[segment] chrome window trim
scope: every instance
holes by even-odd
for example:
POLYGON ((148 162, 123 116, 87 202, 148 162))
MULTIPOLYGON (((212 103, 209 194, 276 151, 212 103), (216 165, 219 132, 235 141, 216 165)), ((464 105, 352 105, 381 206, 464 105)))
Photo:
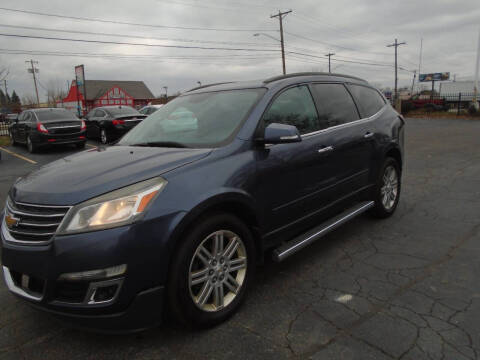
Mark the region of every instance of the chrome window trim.
POLYGON ((337 129, 348 127, 357 124, 371 121, 375 119, 379 116, 386 110, 387 106, 387 104, 385 104, 378 112, 369 117, 356 120, 346 123, 330 127, 313 132, 304 134, 301 135, 302 139, 305 137, 315 136, 315 135, 328 132, 337 129))

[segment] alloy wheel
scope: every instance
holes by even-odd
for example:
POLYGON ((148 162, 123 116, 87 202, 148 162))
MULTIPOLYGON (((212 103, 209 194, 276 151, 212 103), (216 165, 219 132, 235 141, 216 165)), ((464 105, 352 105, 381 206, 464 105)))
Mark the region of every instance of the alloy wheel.
POLYGON ((396 170, 394 166, 389 165, 385 170, 383 177, 383 185, 380 191, 382 204, 386 210, 390 210, 394 207, 398 194, 398 175, 396 170))
POLYGON ((105 130, 103 128, 101 131, 101 140, 102 144, 107 144, 107 135, 105 130))
POLYGON ((247 254, 245 246, 241 238, 236 234, 231 231, 225 230, 219 230, 207 236, 200 244, 197 248, 190 263, 189 274, 189 286, 191 298, 196 306, 202 310, 208 312, 216 312, 228 306, 237 296, 245 282, 247 267, 247 254))

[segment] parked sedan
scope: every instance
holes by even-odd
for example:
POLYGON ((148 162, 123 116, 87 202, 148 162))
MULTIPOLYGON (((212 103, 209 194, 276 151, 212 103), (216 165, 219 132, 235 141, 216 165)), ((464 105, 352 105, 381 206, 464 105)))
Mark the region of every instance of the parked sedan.
POLYGON ((43 147, 62 144, 74 144, 79 148, 84 148, 86 140, 86 126, 84 121, 79 119, 71 112, 65 109, 59 108, 43 108, 41 109, 32 109, 24 111, 14 120, 9 124, 9 132, 13 145, 19 143, 26 144, 29 152, 32 153, 43 147))
POLYGON ((149 105, 145 106, 139 110, 140 113, 148 116, 160 109, 163 105, 164 104, 159 104, 157 105, 149 105))
POLYGON ((127 106, 107 106, 103 107, 98 107, 90 111, 86 116, 85 120, 87 127, 87 138, 98 139, 104 144, 109 143, 121 137, 144 119, 147 115, 142 114, 134 108, 127 106))

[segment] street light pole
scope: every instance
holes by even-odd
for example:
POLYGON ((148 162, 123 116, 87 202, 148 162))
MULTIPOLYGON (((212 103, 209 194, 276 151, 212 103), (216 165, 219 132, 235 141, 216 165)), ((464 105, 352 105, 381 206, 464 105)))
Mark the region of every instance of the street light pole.
POLYGON ((286 11, 287 12, 282 12, 279 10, 278 14, 270 16, 273 18, 278 17, 279 21, 280 29, 280 39, 281 45, 282 65, 283 73, 285 76, 286 72, 285 57, 284 44, 283 25, 283 17, 292 12, 292 10, 286 11))
POLYGON ((168 95, 167 91, 168 87, 166 86, 164 86, 163 89, 165 89, 165 95, 166 99, 168 99, 168 95))

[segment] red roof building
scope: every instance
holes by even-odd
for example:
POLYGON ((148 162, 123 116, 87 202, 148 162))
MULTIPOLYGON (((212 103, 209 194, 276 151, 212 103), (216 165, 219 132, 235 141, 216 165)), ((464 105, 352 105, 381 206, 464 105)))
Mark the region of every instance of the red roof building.
POLYGON ((92 109, 99 106, 116 105, 125 105, 139 108, 148 104, 154 97, 152 93, 144 83, 143 81, 115 81, 93 80, 86 80, 85 83, 87 100, 85 101, 83 94, 77 92, 76 82, 72 80, 68 95, 62 100, 57 102, 57 106, 66 108, 77 113, 78 104, 80 104, 83 115, 92 109))

